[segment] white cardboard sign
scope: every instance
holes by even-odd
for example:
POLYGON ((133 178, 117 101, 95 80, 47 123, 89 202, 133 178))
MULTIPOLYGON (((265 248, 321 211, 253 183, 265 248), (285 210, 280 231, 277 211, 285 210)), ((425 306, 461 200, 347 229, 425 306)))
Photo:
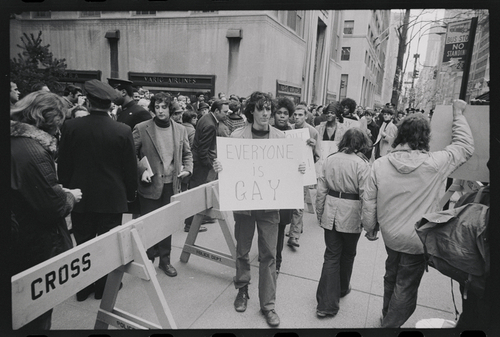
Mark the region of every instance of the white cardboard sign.
MULTIPOLYGON (((470 126, 474 140, 474 152, 471 158, 465 163, 454 171, 449 177, 453 178, 471 181, 490 182, 490 177, 487 165, 489 158, 489 140, 490 136, 489 111, 489 106, 467 105, 464 114, 470 126)), ((453 114, 451 105, 440 105, 436 107, 431 120, 431 130, 430 151, 436 151, 444 149, 447 145, 451 144, 453 114)))
POLYGON ((305 143, 310 138, 310 134, 309 129, 305 128, 300 128, 302 129, 298 129, 288 130, 284 131, 286 138, 295 138, 302 139, 304 144, 302 157, 306 164, 306 170, 303 178, 304 182, 304 186, 315 185, 317 182, 313 155, 312 148, 305 143))
POLYGON ((225 211, 275 209, 291 209, 304 207, 303 186, 303 174, 298 171, 302 158, 304 143, 301 139, 293 138, 269 139, 246 139, 217 137, 217 153, 218 159, 222 166, 219 176, 220 210, 225 211))

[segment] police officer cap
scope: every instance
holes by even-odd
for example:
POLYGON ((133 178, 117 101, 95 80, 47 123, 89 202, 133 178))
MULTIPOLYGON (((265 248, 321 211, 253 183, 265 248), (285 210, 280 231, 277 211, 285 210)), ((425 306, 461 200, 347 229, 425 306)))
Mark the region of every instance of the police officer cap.
POLYGON ((183 110, 181 106, 176 102, 172 102, 172 108, 173 112, 182 112, 183 110))
POLYGON ((132 87, 133 83, 132 81, 120 79, 112 78, 108 78, 108 82, 111 87, 119 90, 124 89, 127 87, 132 87))
POLYGON ((200 110, 204 108, 210 108, 209 104, 205 103, 206 102, 201 102, 199 105, 199 110, 200 110))
POLYGON ((95 79, 84 82, 84 88, 87 93, 89 100, 97 102, 103 104, 109 104, 117 98, 119 97, 118 93, 109 85, 98 80, 95 79))

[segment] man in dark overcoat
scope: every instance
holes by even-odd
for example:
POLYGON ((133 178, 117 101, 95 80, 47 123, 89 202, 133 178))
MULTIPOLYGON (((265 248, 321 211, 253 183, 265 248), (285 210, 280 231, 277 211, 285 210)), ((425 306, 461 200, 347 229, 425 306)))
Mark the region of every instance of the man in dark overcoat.
POLYGON ((152 118, 151 114, 145 109, 137 104, 133 97, 134 91, 133 82, 127 80, 108 78, 109 85, 115 89, 118 94, 118 98, 113 102, 121 107, 117 111, 117 121, 129 125, 132 131, 136 124, 152 118))
MULTIPOLYGON (((69 120, 65 123, 61 131, 61 136, 58 161, 58 173, 60 183, 67 188, 80 188, 85 195, 73 210, 71 214, 72 227, 75 238, 77 244, 81 244, 122 224, 122 214, 128 210, 127 202, 134 201, 137 187, 137 165, 132 130, 126 125, 118 123, 108 116, 108 112, 112 101, 116 99, 117 95, 116 91, 107 84, 97 80, 89 80, 84 85, 90 105, 90 115, 69 120)), ((77 294, 77 300, 84 301, 93 290, 97 299, 102 298, 105 282, 105 277, 95 283, 95 287, 89 286, 77 294)))

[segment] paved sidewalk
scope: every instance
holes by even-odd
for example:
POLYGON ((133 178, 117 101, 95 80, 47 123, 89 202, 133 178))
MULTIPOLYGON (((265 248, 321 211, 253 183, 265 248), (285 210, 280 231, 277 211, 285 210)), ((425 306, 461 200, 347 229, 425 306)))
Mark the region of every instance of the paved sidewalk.
MULTIPOLYGON (((282 269, 278 279, 276 309, 281 319, 280 329, 358 329, 378 327, 382 304, 384 266, 386 254, 382 238, 371 243, 361 234, 351 282, 352 292, 341 300, 339 313, 333 318, 318 319, 316 315, 316 291, 322 267, 324 248, 323 229, 317 225, 315 214, 304 212, 304 232, 299 240, 300 248, 284 247, 282 269)), ((172 263, 179 273, 172 279, 156 268, 157 276, 178 329, 268 329, 267 323, 259 311, 258 289, 257 233, 255 237, 250 255, 251 261, 252 282, 249 287, 249 299, 247 311, 240 314, 233 309, 233 302, 237 292, 232 281, 235 270, 218 263, 192 255, 188 263, 182 263, 179 259, 187 234, 182 231, 183 224, 179 224, 179 231, 172 236, 172 263)), ((450 279, 431 268, 424 274, 419 291, 417 310, 402 328, 414 328, 417 321, 427 318, 455 319, 451 290, 450 279)), ((91 295, 85 302, 77 302, 75 295, 54 308, 52 329, 93 329, 100 302, 91 295)), ((123 289, 119 292, 116 307, 152 322, 158 322, 140 279, 124 274, 123 289)), ((206 225, 209 231, 198 234, 197 245, 229 253, 218 223, 206 225)), ((458 284, 454 281, 454 291, 457 308, 461 311, 461 302, 458 284)), ((124 220, 129 221, 130 217, 126 216, 124 220)))

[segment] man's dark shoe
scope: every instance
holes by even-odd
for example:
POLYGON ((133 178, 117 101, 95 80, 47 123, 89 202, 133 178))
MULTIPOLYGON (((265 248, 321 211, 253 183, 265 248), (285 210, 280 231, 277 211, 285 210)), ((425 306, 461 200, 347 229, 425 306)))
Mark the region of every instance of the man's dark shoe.
POLYGON ((202 220, 202 224, 208 224, 215 223, 215 220, 217 219, 211 218, 207 218, 202 220))
POLYGON ((345 293, 341 293, 340 297, 342 298, 349 294, 351 291, 351 287, 350 284, 348 289, 345 293))
POLYGON ((234 306, 236 311, 239 312, 243 312, 246 310, 247 306, 247 302, 249 298, 248 293, 248 286, 245 286, 241 288, 240 287, 238 293, 234 302, 234 306))
POLYGON ((288 246, 294 247, 298 247, 300 246, 298 242, 298 239, 296 238, 290 237, 287 243, 288 246))
POLYGON ((86 300, 90 294, 94 292, 95 290, 95 286, 96 285, 92 284, 79 291, 76 296, 78 302, 81 302, 86 300))
POLYGON ((177 272, 175 268, 170 264, 169 264, 165 266, 161 265, 159 265, 159 267, 166 275, 170 277, 174 277, 177 276, 177 272))
MULTIPOLYGON (((198 233, 199 232, 203 232, 207 231, 207 228, 203 226, 200 226, 198 233)), ((190 227, 184 227, 184 231, 187 232, 191 231, 190 230, 190 227)))
POLYGON ((280 320, 278 315, 277 314, 274 309, 272 309, 267 311, 261 310, 262 314, 264 315, 269 326, 274 327, 278 326, 280 324, 280 320))

